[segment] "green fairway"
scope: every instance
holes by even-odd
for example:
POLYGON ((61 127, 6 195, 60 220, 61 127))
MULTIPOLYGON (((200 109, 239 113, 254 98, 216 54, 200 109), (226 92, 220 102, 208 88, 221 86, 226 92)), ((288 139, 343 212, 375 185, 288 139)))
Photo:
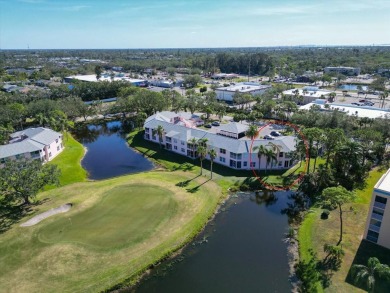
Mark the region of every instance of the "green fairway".
POLYGON ((217 184, 202 176, 196 176, 192 173, 179 171, 174 172, 154 171, 99 181, 72 184, 40 193, 37 198, 42 203, 32 207, 32 212, 23 218, 0 236, 0 262, 1 266, 0 283, 0 292, 100 292, 114 287, 118 284, 132 284, 142 272, 182 246, 198 233, 212 215, 221 199, 221 189, 217 184), (60 206, 66 203, 73 203, 72 208, 68 212, 54 215, 33 226, 20 228, 20 224, 38 214, 60 206))
POLYGON ((92 246, 111 249, 128 244, 134 244, 145 239, 156 230, 159 225, 172 217, 175 213, 177 205, 172 197, 173 193, 168 190, 154 185, 127 185, 116 187, 102 195, 102 200, 91 208, 72 217, 62 217, 58 220, 44 227, 39 233, 39 240, 50 243, 67 242, 75 242, 92 246))

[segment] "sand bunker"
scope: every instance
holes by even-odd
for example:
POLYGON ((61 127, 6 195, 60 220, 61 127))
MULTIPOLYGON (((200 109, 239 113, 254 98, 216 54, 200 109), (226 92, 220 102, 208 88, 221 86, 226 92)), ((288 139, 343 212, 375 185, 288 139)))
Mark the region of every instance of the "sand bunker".
POLYGON ((32 218, 26 222, 20 225, 22 227, 32 226, 47 218, 56 214, 68 212, 72 206, 72 204, 71 203, 67 203, 57 208, 55 208, 40 214, 32 218))

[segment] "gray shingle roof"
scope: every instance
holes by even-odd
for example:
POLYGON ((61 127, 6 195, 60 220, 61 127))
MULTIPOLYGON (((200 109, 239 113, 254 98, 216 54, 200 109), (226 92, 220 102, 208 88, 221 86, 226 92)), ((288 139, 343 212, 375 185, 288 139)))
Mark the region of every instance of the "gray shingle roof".
POLYGON ((236 134, 244 132, 248 129, 248 125, 246 125, 234 122, 230 122, 232 123, 225 124, 221 124, 219 128, 219 130, 220 130, 232 133, 236 133, 236 134))

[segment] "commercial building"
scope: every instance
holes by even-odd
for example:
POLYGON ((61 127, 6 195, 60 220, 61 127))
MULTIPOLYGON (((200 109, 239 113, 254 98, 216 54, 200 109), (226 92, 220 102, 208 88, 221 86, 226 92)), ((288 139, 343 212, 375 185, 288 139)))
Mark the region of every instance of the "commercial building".
POLYGON ((361 70, 359 69, 361 68, 349 67, 345 67, 339 66, 337 67, 325 67, 324 69, 324 73, 328 74, 333 73, 338 73, 349 76, 355 76, 360 75, 361 70))
POLYGON ((145 86, 147 82, 145 81, 147 80, 139 79, 134 79, 123 76, 119 76, 121 77, 116 76, 112 79, 111 76, 107 74, 102 74, 98 81, 97 77, 96 79, 96 75, 78 75, 65 77, 64 80, 65 82, 70 83, 74 82, 76 80, 86 82, 90 82, 109 81, 107 82, 116 81, 123 81, 128 82, 136 86, 145 86))
POLYGON ((333 111, 337 110, 351 116, 355 116, 361 118, 365 117, 373 119, 378 118, 385 118, 386 116, 390 118, 390 110, 388 109, 378 108, 370 106, 357 106, 350 104, 327 103, 327 101, 322 99, 314 101, 311 103, 299 107, 299 109, 304 110, 310 110, 314 106, 321 111, 333 111))
POLYGON ((173 88, 175 84, 174 83, 174 82, 170 80, 158 79, 150 79, 149 81, 148 79, 148 84, 154 86, 166 88, 173 88))
POLYGON ((62 134, 47 128, 40 127, 36 128, 31 128, 21 131, 16 132, 10 135, 11 139, 7 145, 0 145, 0 164, 2 164, 9 159, 18 159, 22 158, 29 159, 38 159, 44 163, 50 161, 63 151, 62 134))
POLYGON ((297 97, 300 104, 304 105, 312 102, 318 99, 328 99, 330 94, 331 94, 331 91, 319 89, 318 87, 312 86, 307 86, 302 88, 296 89, 292 89, 284 91, 283 90, 283 95, 297 97), (298 99, 301 97, 301 100, 298 99))
MULTIPOLYGON (((203 122, 198 115, 185 112, 177 113, 165 111, 151 116, 147 118, 144 124, 145 133, 144 138, 149 141, 156 143, 160 143, 166 149, 176 154, 186 156, 194 159, 198 157, 197 146, 192 143, 193 138, 197 141, 201 139, 206 139, 208 149, 214 149, 218 155, 213 162, 235 169, 249 170, 254 169, 289 169, 295 162, 292 158, 292 154, 296 148, 296 138, 292 136, 284 136, 278 137, 273 140, 269 140, 257 138, 253 140, 253 145, 251 139, 245 136, 248 125, 233 122, 226 124, 222 124, 209 130, 198 128, 203 122), (263 155, 259 165, 259 161, 256 151, 251 152, 251 147, 261 146, 275 150, 276 160, 269 164, 263 155), (155 132, 158 126, 162 126, 164 132, 160 142, 159 136, 155 132)), ((210 159, 208 154, 206 159, 210 159)))
POLYGON ((390 168, 381 178, 377 183, 374 188, 373 192, 368 216, 365 230, 364 239, 390 249, 390 168))
POLYGON ((255 95, 259 95, 263 94, 266 90, 270 89, 273 86, 267 85, 262 85, 258 83, 250 82, 242 82, 244 83, 239 83, 226 87, 222 87, 218 88, 215 90, 217 97, 218 100, 225 101, 229 103, 233 103, 233 97, 236 92, 241 93, 255 95))

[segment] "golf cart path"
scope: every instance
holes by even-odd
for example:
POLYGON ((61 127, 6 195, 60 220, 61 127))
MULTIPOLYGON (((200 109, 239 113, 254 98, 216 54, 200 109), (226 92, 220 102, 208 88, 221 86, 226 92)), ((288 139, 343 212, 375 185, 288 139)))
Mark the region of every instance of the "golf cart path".
POLYGON ((26 222, 20 225, 21 227, 25 227, 32 226, 51 216, 61 213, 65 213, 65 212, 69 211, 72 206, 72 204, 68 203, 59 207, 51 209, 36 216, 35 216, 26 222))

